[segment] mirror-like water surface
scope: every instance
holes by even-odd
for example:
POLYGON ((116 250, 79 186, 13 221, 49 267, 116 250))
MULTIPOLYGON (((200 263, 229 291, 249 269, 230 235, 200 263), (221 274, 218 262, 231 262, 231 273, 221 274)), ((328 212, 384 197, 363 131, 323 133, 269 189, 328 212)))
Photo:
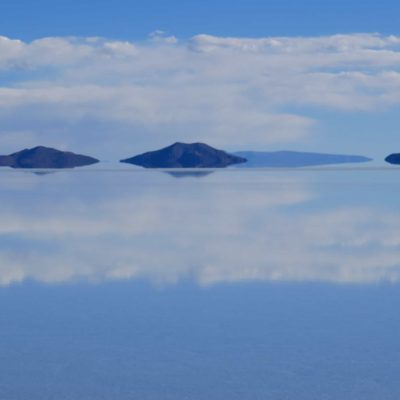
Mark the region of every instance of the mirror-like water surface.
POLYGON ((90 399, 399 399, 400 347, 398 340, 400 328, 400 254, 398 170, 333 170, 297 171, 223 171, 185 175, 155 171, 73 171, 39 175, 21 171, 0 173, 1 210, 0 215, 0 394, 1 400, 90 399))

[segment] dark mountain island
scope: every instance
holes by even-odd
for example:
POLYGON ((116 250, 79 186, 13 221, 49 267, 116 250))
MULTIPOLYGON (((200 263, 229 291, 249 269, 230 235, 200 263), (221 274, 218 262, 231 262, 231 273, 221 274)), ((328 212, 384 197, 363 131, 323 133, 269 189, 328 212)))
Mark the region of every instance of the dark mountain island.
POLYGON ((229 154, 221 150, 218 150, 206 144, 200 143, 185 144, 177 142, 172 145, 156 151, 152 151, 123 160, 120 162, 133 164, 148 168, 222 168, 234 164, 247 162, 245 158, 235 155, 229 154))
POLYGON ((400 164, 400 153, 393 153, 395 154, 391 154, 385 158, 385 161, 391 164, 400 164))
POLYGON ((0 166, 7 166, 13 168, 24 168, 28 169, 37 168, 70 168, 89 165, 99 162, 99 160, 88 156, 76 154, 71 152, 66 152, 42 146, 39 146, 31 149, 27 149, 5 156, 0 156, 0 166))
POLYGON ((319 166, 332 164, 359 163, 368 162, 372 159, 363 156, 351 155, 345 155, 329 154, 305 152, 286 151, 266 152, 244 151, 236 152, 233 154, 248 159, 247 163, 239 166, 246 168, 268 167, 275 168, 287 168, 311 166, 319 166))

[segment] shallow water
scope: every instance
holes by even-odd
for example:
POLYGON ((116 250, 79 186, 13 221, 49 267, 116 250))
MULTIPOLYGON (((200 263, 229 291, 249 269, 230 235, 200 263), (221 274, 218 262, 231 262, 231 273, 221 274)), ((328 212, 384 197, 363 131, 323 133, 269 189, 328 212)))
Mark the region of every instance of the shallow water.
POLYGON ((398 378, 400 371, 400 292, 399 169, 361 169, 347 170, 331 168, 302 170, 231 170, 185 175, 155 171, 69 171, 41 175, 18 171, 0 173, 0 308, 0 396, 1 400, 92 399, 394 399, 400 398, 398 378))

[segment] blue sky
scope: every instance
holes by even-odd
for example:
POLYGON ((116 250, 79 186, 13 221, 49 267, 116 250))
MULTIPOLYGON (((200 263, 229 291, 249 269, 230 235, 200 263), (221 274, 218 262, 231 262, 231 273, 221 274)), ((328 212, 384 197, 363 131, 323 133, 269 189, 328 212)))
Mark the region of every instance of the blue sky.
POLYGON ((358 1, 333 0, 328 1, 308 0, 208 0, 198 1, 176 0, 167 1, 163 0, 136 1, 128 0, 56 0, 38 0, 34 1, 22 0, 2 0, 1 5, 0 24, 3 35, 29 40, 46 36, 70 35, 87 36, 102 36, 118 39, 138 39, 146 37, 149 32, 160 29, 183 38, 203 33, 221 36, 249 36, 253 37, 297 35, 327 35, 336 33, 375 32, 386 34, 400 32, 400 3, 393 0, 374 1, 370 0, 358 1))
POLYGON ((0 17, 0 102, 0 135, 3 153, 38 144, 88 152, 103 159, 119 159, 175 141, 201 141, 230 150, 264 149, 269 150, 288 149, 363 154, 382 160, 389 152, 400 151, 399 119, 400 88, 400 4, 393 1, 378 2, 366 1, 230 1, 159 1, 143 2, 121 1, 14 1, 2 1, 0 17))

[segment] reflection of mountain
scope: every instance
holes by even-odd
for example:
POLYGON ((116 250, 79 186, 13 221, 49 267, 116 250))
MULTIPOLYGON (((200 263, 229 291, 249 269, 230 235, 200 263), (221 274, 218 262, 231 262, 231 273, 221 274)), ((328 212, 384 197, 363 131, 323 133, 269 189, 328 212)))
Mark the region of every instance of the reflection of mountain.
POLYGON ((27 149, 5 156, 0 156, 0 166, 8 166, 14 168, 71 168, 81 166, 90 165, 98 162, 98 160, 91 157, 70 152, 66 152, 42 146, 39 146, 31 149, 27 149))
POLYGON ((213 173, 213 171, 166 171, 167 174, 176 178, 191 178, 189 177, 200 178, 205 177, 213 173))
POLYGON ((320 153, 301 152, 289 151, 265 152, 248 151, 235 152, 238 156, 246 158, 248 162, 238 166, 243 168, 260 167, 283 167, 283 168, 311 166, 317 166, 333 164, 356 163, 362 163, 371 161, 371 159, 363 156, 349 155, 326 154, 320 153))
POLYGON ((385 158, 385 161, 391 164, 394 164, 399 165, 400 163, 400 154, 398 153, 393 153, 395 154, 391 154, 385 158))
POLYGON ((162 149, 141 154, 127 159, 121 160, 121 162, 133 164, 142 166, 146 168, 222 168, 234 164, 246 162, 244 158, 224 152, 202 143, 197 143, 187 144, 177 142, 172 145, 162 149))
POLYGON ((38 176, 43 176, 50 175, 56 173, 55 171, 36 171, 32 173, 38 176))

